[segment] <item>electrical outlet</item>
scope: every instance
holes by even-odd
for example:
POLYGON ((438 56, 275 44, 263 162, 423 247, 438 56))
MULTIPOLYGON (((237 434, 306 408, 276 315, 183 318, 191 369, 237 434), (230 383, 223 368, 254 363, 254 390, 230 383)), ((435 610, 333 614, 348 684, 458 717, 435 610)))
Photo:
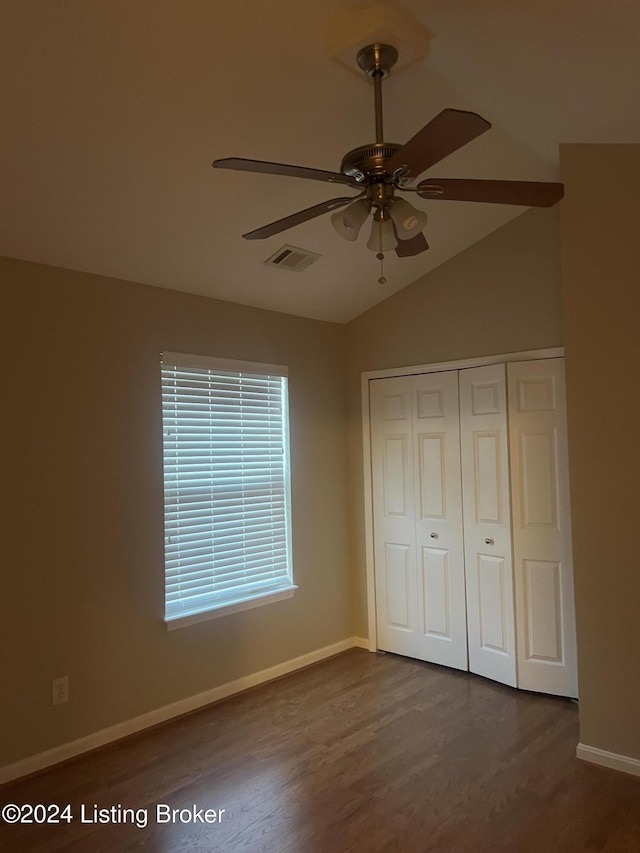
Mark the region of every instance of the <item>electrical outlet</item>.
POLYGON ((67 676, 52 680, 52 701, 53 705, 59 705, 67 702, 69 697, 69 678, 67 676))

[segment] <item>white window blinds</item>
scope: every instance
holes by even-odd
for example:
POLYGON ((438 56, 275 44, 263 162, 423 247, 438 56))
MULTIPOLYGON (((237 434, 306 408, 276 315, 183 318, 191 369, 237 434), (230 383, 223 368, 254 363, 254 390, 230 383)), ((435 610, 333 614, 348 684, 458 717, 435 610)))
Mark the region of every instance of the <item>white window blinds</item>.
POLYGON ((257 598, 292 586, 290 551, 290 501, 287 389, 286 368, 164 352, 162 359, 162 394, 165 510, 165 617, 166 621, 257 598))

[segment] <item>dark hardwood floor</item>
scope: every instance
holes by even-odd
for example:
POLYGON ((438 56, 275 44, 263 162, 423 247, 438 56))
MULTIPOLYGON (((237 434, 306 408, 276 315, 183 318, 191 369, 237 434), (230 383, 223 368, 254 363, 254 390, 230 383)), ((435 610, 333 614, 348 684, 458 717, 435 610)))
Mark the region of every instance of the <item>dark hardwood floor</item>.
POLYGON ((0 824, 0 849, 16 853, 132 851, 219 853, 266 851, 277 853, 331 853, 391 851, 453 853, 599 851, 610 853, 640 852, 640 780, 583 764, 574 758, 578 735, 577 705, 566 700, 523 693, 471 675, 398 657, 353 650, 323 663, 43 773, 0 788, 0 804, 70 803, 73 822, 39 826, 0 824), (157 803, 180 809, 225 810, 220 823, 157 823, 157 803), (81 805, 90 820, 94 809, 140 809, 138 823, 81 823, 81 805))

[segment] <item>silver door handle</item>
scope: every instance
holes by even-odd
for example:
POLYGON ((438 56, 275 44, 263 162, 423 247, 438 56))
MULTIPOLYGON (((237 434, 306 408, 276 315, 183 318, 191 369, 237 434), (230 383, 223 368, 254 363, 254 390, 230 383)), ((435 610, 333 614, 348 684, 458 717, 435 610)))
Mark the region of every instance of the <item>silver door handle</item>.
POLYGON ((434 532, 430 533, 430 538, 435 539, 439 538, 438 537, 438 534, 434 532))
POLYGON ((489 545, 493 545, 494 544, 494 540, 490 538, 486 538, 485 540, 485 544, 489 545))

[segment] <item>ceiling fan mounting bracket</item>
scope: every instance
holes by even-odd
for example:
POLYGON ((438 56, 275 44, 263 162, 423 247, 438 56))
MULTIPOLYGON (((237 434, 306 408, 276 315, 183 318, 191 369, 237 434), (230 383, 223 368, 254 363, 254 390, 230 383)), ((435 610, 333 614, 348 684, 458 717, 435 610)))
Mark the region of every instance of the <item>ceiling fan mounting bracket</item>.
POLYGON ((372 77, 378 71, 382 77, 388 75, 391 69, 396 63, 398 59, 398 52, 393 46, 386 44, 371 44, 361 49, 357 55, 357 64, 367 75, 372 77))

